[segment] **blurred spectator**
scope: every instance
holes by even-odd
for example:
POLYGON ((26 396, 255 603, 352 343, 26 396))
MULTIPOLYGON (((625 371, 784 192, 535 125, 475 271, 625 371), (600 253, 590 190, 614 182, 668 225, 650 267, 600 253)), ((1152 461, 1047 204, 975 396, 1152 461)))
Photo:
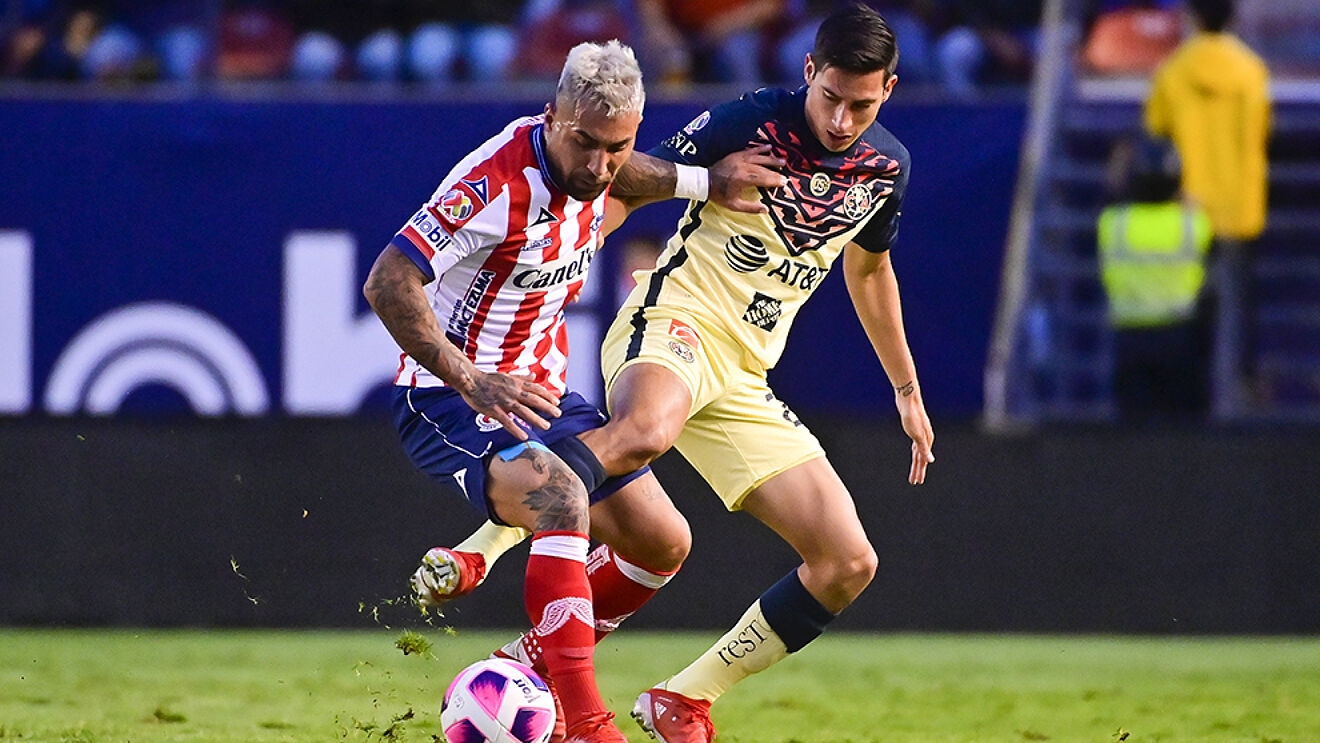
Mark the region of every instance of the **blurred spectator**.
POLYGON ((412 0, 419 22, 411 33, 407 51, 408 69, 413 79, 424 82, 442 82, 460 79, 483 82, 506 79, 508 69, 517 52, 516 33, 523 2, 519 0, 446 0, 439 2, 428 0, 412 0))
POLYGON ((338 79, 358 79, 375 82, 393 82, 402 79, 407 63, 407 36, 416 22, 412 3, 399 0, 359 0, 332 2, 325 0, 289 0, 287 4, 298 34, 293 46, 290 73, 291 79, 309 82, 326 82, 338 79))
POLYGON ((971 95, 980 85, 1029 82, 1039 45, 1040 22, 1043 6, 1043 0, 949 0, 948 7, 953 26, 940 35, 935 45, 936 62, 943 87, 955 95, 971 95))
POLYGON ((1267 148, 1270 124, 1269 73, 1260 57, 1226 29, 1232 16, 1233 0, 1191 0, 1190 5, 1198 30, 1156 71, 1143 116, 1146 129, 1152 134, 1171 138, 1182 157, 1184 190, 1207 209, 1217 236, 1243 240, 1255 239, 1263 229, 1266 212, 1267 148))
POLYGON ((1081 57, 1084 68, 1090 72, 1103 75, 1148 75, 1175 49, 1182 39, 1181 15, 1174 8, 1152 0, 1104 10, 1089 22, 1081 57))
POLYGON ((297 30, 289 65, 289 77, 303 82, 326 82, 338 79, 355 79, 373 82, 396 82, 401 81, 444 82, 462 79, 489 81, 505 78, 516 49, 516 29, 522 4, 519 0, 287 0, 280 4, 287 7, 297 30))
MULTIPOLYGON (((1023 84, 1030 79, 1038 46, 1042 0, 860 0, 880 12, 893 28, 900 52, 897 75, 904 84, 936 84, 955 96, 972 96, 981 86, 993 84, 1023 84)), ((775 74, 782 82, 791 84, 801 78, 803 59, 814 43, 814 30, 820 18, 834 8, 858 0, 793 0, 793 26, 783 37, 775 64, 775 74)))
POLYGON ((616 39, 631 45, 631 28, 626 8, 617 0, 552 0, 529 6, 523 22, 518 45, 519 53, 510 70, 512 77, 552 80, 558 79, 565 57, 572 47, 584 41, 602 41, 616 39))
POLYGON ((1114 332, 1114 398, 1124 419, 1185 418, 1204 413, 1208 402, 1208 342, 1201 302, 1211 237, 1209 220, 1201 206, 1180 198, 1178 155, 1169 141, 1145 137, 1120 142, 1113 150, 1110 167, 1117 183, 1118 201, 1103 210, 1096 225, 1102 282, 1108 299, 1108 317, 1114 332))
POLYGON ((406 80, 425 82, 446 82, 462 79, 485 81, 504 79, 516 52, 516 31, 523 2, 515 0, 289 0, 301 31, 293 52, 292 77, 304 81, 330 80, 343 76, 379 82, 406 80))
POLYGON ((1247 265, 1248 242, 1259 236, 1265 226, 1268 172, 1267 151, 1270 126, 1269 72, 1259 56, 1227 30, 1233 14, 1233 0, 1191 0, 1188 4, 1197 29, 1156 71, 1144 112, 1144 126, 1150 134, 1171 138, 1182 161, 1182 189, 1206 209, 1216 238, 1218 303, 1219 311, 1215 354, 1216 412, 1223 416, 1237 415, 1244 400, 1243 379, 1253 340, 1245 335, 1252 323, 1243 320, 1251 314, 1247 265))
POLYGON ((1265 55, 1271 68, 1280 73, 1306 75, 1320 74, 1320 5, 1313 0, 1239 0, 1237 25, 1244 40, 1265 55))
POLYGON ((160 79, 180 81, 199 79, 205 75, 208 52, 208 31, 210 20, 207 0, 103 0, 84 6, 98 12, 101 23, 81 59, 82 77, 95 80, 160 79))
POLYGON ((251 0, 228 3, 220 18, 215 65, 216 77, 229 80, 272 80, 284 77, 290 66, 295 34, 293 22, 281 3, 251 0))
MULTIPOLYGON (((876 10, 883 16, 893 32, 899 49, 898 75, 903 84, 927 84, 937 79, 932 53, 929 27, 940 17, 940 8, 936 0, 869 0, 863 3, 876 10)), ((780 40, 774 64, 777 82, 794 87, 802 82, 805 56, 812 51, 816 30, 824 17, 837 8, 858 0, 792 0, 789 12, 789 28, 780 40)))
POLYGON ((7 19, 0 49, 0 73, 7 77, 31 79, 76 80, 82 76, 82 61, 91 42, 101 28, 101 15, 97 10, 86 6, 66 6, 62 3, 39 0, 29 0, 17 8, 16 16, 7 19))
POLYGON ((767 34, 782 17, 786 7, 785 0, 635 0, 640 28, 639 51, 644 69, 651 71, 651 77, 661 82, 679 82, 684 81, 729 83, 747 87, 758 86, 763 79, 761 61, 767 34))

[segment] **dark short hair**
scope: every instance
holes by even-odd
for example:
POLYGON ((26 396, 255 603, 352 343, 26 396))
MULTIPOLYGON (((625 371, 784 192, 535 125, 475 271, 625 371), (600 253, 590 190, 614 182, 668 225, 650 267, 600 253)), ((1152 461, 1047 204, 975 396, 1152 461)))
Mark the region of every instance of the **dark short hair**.
POLYGON ((1221 32, 1227 27, 1233 15, 1234 7, 1234 0, 1190 0, 1189 6, 1200 27, 1207 31, 1214 32, 1221 32))
POLYGON ((894 34, 886 22, 875 10, 860 4, 851 4, 830 14, 821 24, 816 34, 812 57, 817 68, 834 67, 853 74, 863 74, 884 70, 891 76, 895 71, 898 61, 898 49, 894 34))
POLYGON ((1126 186, 1128 199, 1135 202, 1153 203, 1173 200, 1179 191, 1181 170, 1180 161, 1176 148, 1168 139, 1142 134, 1126 144, 1129 148, 1128 176, 1126 186))

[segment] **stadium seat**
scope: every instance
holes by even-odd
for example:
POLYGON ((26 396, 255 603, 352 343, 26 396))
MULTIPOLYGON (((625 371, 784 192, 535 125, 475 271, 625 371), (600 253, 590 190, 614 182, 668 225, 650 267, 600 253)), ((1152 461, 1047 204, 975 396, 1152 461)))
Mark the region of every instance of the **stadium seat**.
POLYGON ((1121 8, 1100 15, 1095 22, 1082 50, 1083 67, 1088 72, 1101 75, 1143 75, 1151 73, 1162 60, 1178 45, 1181 39, 1181 28, 1179 16, 1175 10, 1156 8, 1121 8))
POLYGON ((224 11, 220 21, 216 60, 216 74, 220 79, 241 80, 277 79, 284 76, 289 68, 296 31, 291 21, 281 13, 265 7, 239 7, 224 11))

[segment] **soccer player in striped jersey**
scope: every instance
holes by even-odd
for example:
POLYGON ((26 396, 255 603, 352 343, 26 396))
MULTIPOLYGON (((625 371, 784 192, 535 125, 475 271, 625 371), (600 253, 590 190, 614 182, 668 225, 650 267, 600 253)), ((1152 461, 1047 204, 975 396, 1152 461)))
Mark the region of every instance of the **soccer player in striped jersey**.
MULTIPOLYGON (((520 527, 533 535, 523 597, 534 628, 518 657, 544 672, 562 706, 556 738, 593 743, 625 741, 596 689, 592 651, 599 637, 652 596, 678 568, 691 546, 688 526, 645 465, 611 478, 576 435, 604 424, 606 416, 565 385, 568 350, 564 308, 579 295, 602 237, 630 207, 674 195, 678 171, 672 163, 640 156, 632 171, 632 200, 608 197, 611 183, 631 156, 644 102, 641 74, 631 49, 616 42, 575 46, 568 56, 554 100, 541 115, 516 120, 461 161, 379 255, 363 288, 368 301, 402 349, 396 380, 393 417, 410 459, 445 489, 460 495, 494 522, 520 527), (604 544, 588 556, 589 534, 604 544), (589 507, 589 493, 595 500, 614 495, 596 507, 589 507)), ((715 178, 719 191, 736 194, 743 183, 781 181, 776 173, 756 167, 773 158, 739 155, 715 178)))
MULTIPOLYGON (((763 593, 728 632, 686 668, 640 696, 632 713, 646 731, 664 743, 709 743, 715 733, 709 714, 711 703, 745 677, 765 669, 811 642, 872 580, 878 562, 850 495, 813 435, 768 386, 766 373, 778 360, 795 315, 839 259, 853 305, 885 373, 905 432, 912 438, 909 483, 924 483, 934 438, 903 327, 898 286, 890 258, 910 169, 909 152, 875 117, 896 86, 897 43, 885 21, 867 6, 856 5, 836 11, 823 21, 804 65, 805 86, 796 91, 763 89, 711 109, 650 152, 683 168, 708 165, 751 141, 784 161, 785 186, 760 190, 761 214, 738 213, 708 201, 692 200, 654 269, 636 274, 637 285, 607 333, 601 357, 612 419, 581 437, 609 474, 634 471, 675 445, 731 510, 745 510, 779 534, 804 562, 763 593)), ((475 549, 490 561, 501 546, 486 527, 456 549, 475 549)))

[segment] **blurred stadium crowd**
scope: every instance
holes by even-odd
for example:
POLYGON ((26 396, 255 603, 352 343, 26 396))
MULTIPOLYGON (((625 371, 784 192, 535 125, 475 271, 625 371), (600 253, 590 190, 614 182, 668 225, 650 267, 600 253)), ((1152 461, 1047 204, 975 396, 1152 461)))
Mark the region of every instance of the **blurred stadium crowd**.
MULTIPOLYGON (((288 80, 307 82, 433 83, 542 79, 556 76, 567 49, 582 39, 619 38, 637 49, 652 80, 668 83, 794 84, 801 79, 803 56, 810 48, 818 21, 841 0, 0 0, 0 76, 8 79, 117 81, 288 80)), ((1041 13, 1042 0, 866 0, 890 19, 902 46, 900 72, 905 82, 940 86, 955 94, 970 94, 982 86, 1021 83, 1029 79, 1041 13)))
MULTIPOLYGON (((567 49, 583 39, 618 38, 635 47, 651 79, 660 83, 797 84, 819 20, 837 5, 858 0, 0 0, 0 79, 105 81, 287 80, 303 82, 434 83, 536 80, 555 77, 567 49)), ((1043 0, 861 0, 881 11, 895 29, 902 51, 899 70, 904 83, 928 86, 954 96, 966 96, 990 86, 1019 85, 1029 80, 1037 51, 1043 0)), ((1107 74, 1145 73, 1176 44, 1183 32, 1178 0, 1078 0, 1086 6, 1086 33, 1090 38, 1083 61, 1092 71, 1107 74)), ((1303 7, 1314 0, 1241 0, 1239 29, 1252 46, 1277 49, 1290 43, 1292 56, 1320 67, 1320 30, 1303 7)))

